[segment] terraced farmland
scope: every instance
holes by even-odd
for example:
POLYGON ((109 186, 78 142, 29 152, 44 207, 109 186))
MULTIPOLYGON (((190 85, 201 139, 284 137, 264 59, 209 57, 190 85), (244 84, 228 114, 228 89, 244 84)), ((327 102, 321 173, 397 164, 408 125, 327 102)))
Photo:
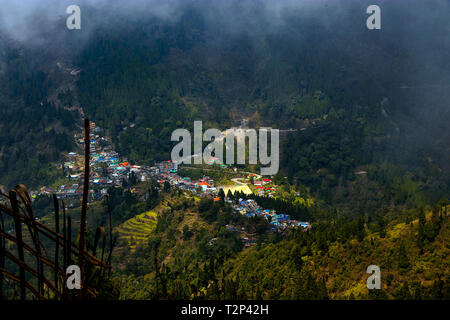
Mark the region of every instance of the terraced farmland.
POLYGON ((120 240, 127 243, 131 250, 135 249, 137 244, 144 242, 149 239, 149 237, 156 227, 157 221, 157 216, 156 212, 152 211, 148 211, 126 221, 115 229, 118 234, 120 240))

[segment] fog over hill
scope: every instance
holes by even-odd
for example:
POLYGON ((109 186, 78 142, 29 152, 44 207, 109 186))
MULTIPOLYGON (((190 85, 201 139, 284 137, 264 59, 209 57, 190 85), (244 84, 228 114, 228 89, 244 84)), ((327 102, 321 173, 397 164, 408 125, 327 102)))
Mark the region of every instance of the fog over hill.
MULTIPOLYGON (((382 11, 382 30, 370 30, 366 29, 367 9, 372 1, 286 0, 168 1, 155 0, 111 1, 28 0, 10 2, 0 7, 0 75, 6 84, 14 83, 14 77, 9 77, 17 61, 25 63, 31 75, 34 69, 48 76, 57 61, 82 67, 81 80, 92 74, 110 78, 113 74, 124 74, 120 68, 126 66, 130 71, 130 61, 160 71, 183 98, 190 98, 207 105, 207 111, 198 115, 207 118, 220 104, 231 109, 236 116, 251 116, 254 111, 247 105, 267 103, 271 111, 264 116, 265 125, 270 125, 286 119, 276 116, 277 112, 284 115, 294 96, 319 90, 328 96, 335 109, 359 105, 372 108, 374 113, 385 118, 385 126, 395 134, 396 130, 407 136, 411 149, 400 151, 414 157, 420 151, 444 168, 449 162, 450 76, 449 2, 444 0, 422 1, 377 1, 382 11), (66 7, 73 4, 80 5, 82 13, 82 30, 66 30, 66 7), (133 50, 134 57, 125 55, 124 44, 133 50), (115 66, 106 72, 105 66, 115 66)), ((95 118, 105 110, 86 105, 87 113, 95 118)), ((137 110, 128 120, 145 119, 149 116, 137 110)), ((389 150, 393 152, 405 143, 391 140, 389 150)), ((107 105, 111 101, 99 96, 95 103, 107 105)), ((8 96, 12 90, 7 84, 0 92, 8 96)), ((150 81, 149 72, 138 75, 150 81)), ((80 82, 79 88, 86 88, 88 82, 80 82)), ((82 102, 94 101, 81 97, 82 102)), ((112 114, 118 110, 108 109, 112 114)))
POLYGON ((0 299, 25 297, 77 299, 90 292, 97 299, 200 300, 353 299, 450 300, 450 226, 448 218, 450 183, 450 0, 0 0, 0 277, 0 299), (213 128, 222 133, 229 128, 252 129, 247 146, 238 143, 231 158, 229 144, 222 153, 214 151, 214 157, 227 161, 210 165, 206 138, 213 128), (65 290, 66 266, 80 265, 81 292, 65 290), (381 29, 367 28, 368 6, 378 5, 381 11, 381 29), (81 29, 68 28, 68 7, 75 5, 81 9, 81 29), (175 156, 177 143, 183 159, 204 157, 204 163, 178 163, 175 156), (261 128, 270 128, 279 138, 264 139, 261 128), (254 160, 249 144, 258 146, 258 164, 254 160), (182 128, 182 141, 172 141, 182 128), (70 246, 79 259, 66 252, 70 246), (201 135, 203 146, 195 141, 201 135))

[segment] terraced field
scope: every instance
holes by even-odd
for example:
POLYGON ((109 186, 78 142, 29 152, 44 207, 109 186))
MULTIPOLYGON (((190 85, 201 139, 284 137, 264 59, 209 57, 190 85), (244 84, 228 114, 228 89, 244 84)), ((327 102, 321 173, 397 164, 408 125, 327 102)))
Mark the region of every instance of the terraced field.
POLYGON ((156 212, 152 211, 148 211, 126 221, 115 229, 118 234, 120 240, 126 242, 132 251, 135 249, 137 244, 144 242, 149 239, 149 237, 156 227, 157 221, 157 216, 156 212))

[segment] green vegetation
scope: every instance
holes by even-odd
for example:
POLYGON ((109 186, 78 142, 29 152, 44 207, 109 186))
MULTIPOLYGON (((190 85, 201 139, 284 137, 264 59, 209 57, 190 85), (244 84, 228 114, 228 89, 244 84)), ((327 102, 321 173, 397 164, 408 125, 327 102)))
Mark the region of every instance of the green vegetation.
MULTIPOLYGON (((296 19, 287 18, 288 24, 277 31, 284 36, 277 36, 261 29, 261 36, 240 35, 223 31, 222 21, 208 21, 209 9, 200 4, 187 6, 176 22, 168 25, 156 18, 133 22, 114 30, 99 28, 76 59, 82 70, 78 84, 79 99, 85 110, 111 137, 116 149, 133 161, 150 164, 155 160, 170 159, 170 133, 177 128, 192 130, 193 120, 203 120, 204 129, 211 127, 223 129, 238 125, 242 118, 247 118, 249 127, 267 126, 297 130, 282 135, 280 177, 288 177, 286 182, 298 189, 306 187, 311 197, 324 201, 346 215, 355 217, 360 211, 373 214, 392 203, 410 209, 422 205, 430 205, 448 196, 450 175, 440 132, 428 143, 423 144, 410 123, 414 119, 405 119, 417 106, 412 97, 405 97, 405 91, 392 89, 392 83, 401 82, 397 77, 412 64, 400 43, 395 55, 389 50, 391 43, 383 38, 375 41, 351 27, 351 19, 346 19, 340 30, 346 30, 324 51, 323 46, 328 40, 328 27, 316 24, 300 11, 295 11, 296 19), (371 48, 377 43, 372 52, 383 51, 380 55, 359 48, 371 48), (292 29, 303 31, 292 35, 292 29), (219 33, 221 41, 214 41, 219 33)), ((213 173, 206 170, 184 169, 185 175, 193 177, 213 173)), ((246 22, 250 14, 250 7, 237 13, 246 22)), ((229 184, 228 175, 218 175, 214 180, 229 184)), ((398 36, 393 30, 389 30, 390 37, 398 36)))
MULTIPOLYGON (((303 282, 302 277, 314 277, 319 284, 325 282, 329 297, 333 299, 371 299, 375 298, 416 299, 450 299, 450 280, 448 276, 450 265, 448 260, 450 229, 449 230, 448 207, 440 209, 440 223, 436 225, 436 238, 428 239, 422 252, 416 242, 418 238, 418 219, 408 224, 393 222, 387 227, 387 236, 381 238, 378 228, 373 222, 368 224, 361 230, 365 233, 360 238, 357 224, 338 220, 332 224, 316 225, 310 235, 296 234, 281 242, 263 247, 252 248, 230 261, 226 269, 227 278, 238 280, 238 291, 250 298, 255 298, 254 294, 258 291, 251 287, 258 288, 264 298, 305 298, 304 292, 295 293, 295 281, 303 282), (372 264, 380 266, 382 277, 382 289, 370 291, 365 284, 367 278, 366 267, 372 264)), ((319 295, 320 285, 312 291, 319 295)), ((432 226, 431 215, 426 224, 432 226)))
POLYGON ((51 100, 49 96, 53 94, 58 81, 49 77, 43 66, 44 54, 37 54, 28 50, 23 50, 8 42, 0 36, 0 69, 5 72, 0 72, 0 132, 0 186, 7 190, 13 187, 18 183, 25 183, 29 188, 52 182, 62 176, 61 172, 55 165, 55 161, 61 160, 61 152, 73 151, 74 144, 72 135, 78 118, 77 114, 65 108, 71 106, 68 102, 62 103, 57 97, 51 100))
MULTIPOLYGON (((161 187, 154 181, 136 184, 136 193, 127 188, 138 181, 124 182, 121 188, 110 188, 107 199, 89 204, 88 226, 105 225, 110 213, 119 243, 114 255, 114 275, 122 287, 121 298, 152 299, 261 299, 391 299, 449 299, 449 243, 448 200, 450 189, 448 74, 439 70, 448 70, 449 43, 443 41, 449 28, 438 28, 411 15, 387 25, 382 34, 353 26, 361 24, 360 4, 327 4, 325 11, 294 9, 278 12, 284 23, 277 23, 254 2, 242 0, 238 8, 206 5, 210 0, 181 3, 177 17, 169 22, 155 16, 134 19, 122 24, 100 23, 82 44, 73 36, 71 49, 60 58, 80 68, 79 78, 65 75, 51 54, 28 48, 22 49, 0 38, 0 190, 22 182, 31 188, 65 183, 60 166, 62 152, 73 151, 73 134, 77 129, 78 107, 104 130, 118 152, 131 163, 153 165, 155 160, 170 160, 172 131, 181 127, 192 131, 194 120, 203 120, 203 130, 212 127, 222 129, 238 126, 244 118, 250 128, 268 126, 281 129, 280 172, 271 179, 278 186, 273 197, 235 195, 254 199, 261 205, 312 222, 312 231, 270 232, 270 225, 261 218, 248 219, 234 213, 221 194, 216 202, 173 188, 167 181, 161 187), (382 268, 383 290, 369 292, 365 286, 366 267, 373 263, 382 268), (243 249, 243 238, 254 238, 256 245, 243 249), (237 227, 236 231, 228 231, 227 223, 237 227)), ((206 174, 219 185, 231 185, 234 178, 244 178, 242 171, 258 172, 259 166, 238 165, 238 174, 227 168, 193 166, 181 168, 180 174, 196 180, 206 174)), ((50 225, 51 198, 40 197, 35 203, 38 217, 50 225)), ((415 3, 405 8, 392 1, 382 10, 394 16, 419 6, 419 0, 411 0, 415 3)), ((76 223, 79 210, 68 210, 76 223)), ((444 14, 440 23, 448 20, 444 14)))
POLYGON ((202 299, 372 299, 450 299, 449 260, 450 249, 448 245, 450 239, 449 206, 436 205, 426 219, 420 218, 407 222, 393 221, 382 229, 377 221, 368 222, 360 219, 353 221, 341 218, 328 222, 316 222, 309 233, 294 230, 282 237, 259 230, 260 244, 244 251, 235 233, 224 230, 221 224, 230 219, 235 224, 243 223, 239 218, 226 214, 226 206, 218 204, 214 210, 205 198, 198 203, 184 198, 172 198, 168 203, 168 208, 160 217, 155 232, 146 244, 137 247, 134 252, 122 251, 118 259, 124 266, 115 274, 122 279, 121 299, 185 299, 189 298, 202 299), (368 290, 366 286, 366 268, 372 264, 380 266, 382 274, 382 290, 368 290), (424 241, 423 245, 419 244, 422 226, 434 230, 424 241))
POLYGON ((148 211, 132 218, 128 220, 116 228, 119 235, 119 240, 124 240, 126 244, 129 248, 134 249, 136 244, 148 241, 151 234, 154 230, 156 226, 157 222, 157 214, 153 211, 148 211))

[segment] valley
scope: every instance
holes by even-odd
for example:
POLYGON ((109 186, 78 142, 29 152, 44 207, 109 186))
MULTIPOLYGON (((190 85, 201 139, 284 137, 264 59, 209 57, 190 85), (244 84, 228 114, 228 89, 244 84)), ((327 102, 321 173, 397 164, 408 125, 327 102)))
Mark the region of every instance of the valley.
POLYGON ((382 29, 366 28, 368 1, 255 1, 251 0, 209 1, 176 1, 159 6, 156 0, 146 7, 139 1, 130 5, 114 0, 114 4, 83 3, 81 29, 66 29, 64 10, 58 17, 43 0, 30 7, 11 4, 0 8, 0 268, 11 279, 0 283, 0 293, 17 298, 25 280, 40 288, 34 293, 27 288, 27 298, 55 298, 59 293, 48 289, 59 279, 51 271, 72 262, 87 262, 94 298, 135 300, 450 300, 450 139, 449 76, 448 5, 444 0, 420 1, 381 1, 382 29), (381 270, 381 289, 368 288, 366 267, 375 265, 381 270), (46 232, 55 237, 40 244, 33 231, 37 224, 46 232), (21 246, 35 250, 36 256, 21 259, 21 246), (89 141, 84 140, 83 119, 89 119, 89 141), (23 272, 22 260, 37 270, 23 272), (53 281, 44 287, 39 279, 44 275, 53 281), (87 144, 90 154, 86 161, 84 151, 87 144), (91 172, 84 182, 84 172, 88 167, 91 172), (225 137, 229 128, 235 135, 225 137), (207 148, 217 142, 214 152, 207 148))

